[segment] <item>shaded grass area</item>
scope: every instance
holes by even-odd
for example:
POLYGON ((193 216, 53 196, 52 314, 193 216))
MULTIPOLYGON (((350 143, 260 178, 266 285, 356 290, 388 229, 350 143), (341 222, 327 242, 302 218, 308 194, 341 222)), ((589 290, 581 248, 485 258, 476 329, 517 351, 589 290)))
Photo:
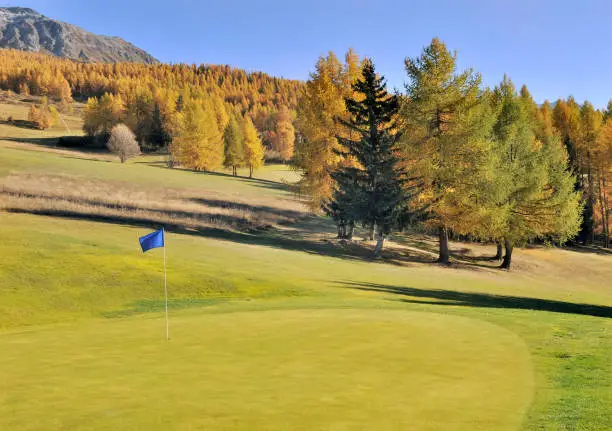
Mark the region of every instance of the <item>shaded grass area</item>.
POLYGON ((602 306, 587 304, 574 303, 544 299, 470 292, 459 292, 450 290, 430 289, 421 289, 410 287, 372 283, 348 282, 350 283, 341 283, 342 286, 366 291, 371 291, 397 295, 399 301, 411 303, 428 304, 439 306, 446 305, 472 307, 519 309, 583 315, 607 318, 612 318, 612 306, 602 306))

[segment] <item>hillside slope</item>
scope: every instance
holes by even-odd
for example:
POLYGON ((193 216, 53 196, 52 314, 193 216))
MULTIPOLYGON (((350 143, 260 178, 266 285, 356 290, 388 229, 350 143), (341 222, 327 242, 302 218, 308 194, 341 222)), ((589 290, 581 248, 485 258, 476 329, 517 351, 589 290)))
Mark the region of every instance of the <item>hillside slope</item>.
POLYGON ((157 63, 155 58, 143 50, 120 38, 94 34, 74 25, 49 18, 29 8, 13 7, 0 8, 0 48, 10 48, 28 51, 48 53, 61 57, 88 62, 103 62, 107 63, 124 62, 135 62, 148 64, 157 63))

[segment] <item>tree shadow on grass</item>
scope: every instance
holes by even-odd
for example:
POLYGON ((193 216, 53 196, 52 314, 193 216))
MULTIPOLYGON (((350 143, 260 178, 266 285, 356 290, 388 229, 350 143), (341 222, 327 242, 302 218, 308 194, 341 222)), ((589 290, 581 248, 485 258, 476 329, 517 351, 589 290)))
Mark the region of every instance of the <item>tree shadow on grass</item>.
POLYGON ((457 306, 491 308, 499 308, 546 311, 561 313, 584 315, 607 318, 612 318, 612 307, 606 306, 566 302, 553 300, 470 292, 463 292, 435 289, 423 289, 401 286, 359 282, 338 282, 340 286, 346 288, 397 295, 399 301, 408 303, 444 306, 457 306))
MULTIPOLYGON (((213 239, 235 242, 241 244, 262 246, 350 260, 363 261, 372 261, 372 248, 360 246, 357 242, 344 244, 325 240, 309 239, 292 235, 287 235, 281 231, 264 227, 260 229, 254 228, 247 231, 241 231, 228 228, 199 226, 195 227, 188 227, 180 224, 164 223, 159 223, 148 218, 135 215, 112 215, 86 214, 65 209, 34 209, 12 208, 4 208, 8 212, 47 216, 78 220, 83 220, 152 229, 164 229, 169 232, 185 235, 198 236, 213 239)), ((385 255, 384 263, 397 264, 404 264, 390 253, 385 255)))
POLYGON ((593 246, 573 245, 566 248, 571 251, 582 253, 591 254, 595 254, 608 256, 612 256, 612 249, 607 249, 600 246, 593 246))
POLYGON ((41 146, 47 148, 51 147, 55 148, 60 138, 54 137, 43 137, 39 138, 29 137, 21 137, 17 138, 13 137, 4 137, 3 140, 7 141, 23 143, 31 144, 41 146))
POLYGON ((296 220, 308 216, 308 214, 302 211, 290 210, 264 205, 256 205, 232 201, 220 199, 213 199, 198 197, 188 199, 192 202, 210 207, 247 211, 257 213, 263 212, 264 213, 271 213, 280 216, 296 220))
POLYGON ((215 177, 221 177, 239 181, 243 183, 247 183, 256 187, 282 191, 292 191, 291 184, 280 182, 258 178, 250 178, 246 176, 233 176, 233 175, 221 172, 200 171, 179 167, 168 168, 167 163, 151 162, 143 162, 154 168, 179 171, 187 172, 199 175, 215 177))
MULTIPOLYGON (((279 229, 268 223, 253 224, 238 215, 210 214, 208 219, 221 224, 221 226, 209 226, 205 223, 186 224, 181 221, 161 221, 155 216, 148 216, 139 211, 144 210, 160 216, 167 216, 167 210, 144 208, 135 205, 106 203, 98 200, 85 200, 81 198, 72 200, 63 198, 66 202, 96 206, 100 205, 112 209, 131 210, 133 214, 94 214, 67 208, 26 208, 18 206, 7 206, 3 209, 8 212, 47 216, 62 218, 159 229, 163 227, 166 231, 184 235, 190 235, 251 245, 262 246, 354 261, 375 262, 400 266, 406 266, 412 263, 426 263, 431 264, 436 261, 429 255, 418 250, 384 248, 380 259, 373 259, 373 243, 359 240, 350 241, 324 238, 314 235, 308 226, 312 220, 279 229)), ((450 267, 465 269, 475 271, 492 270, 490 266, 473 263, 453 263, 450 267)), ((188 217, 204 217, 202 221, 207 221, 206 212, 172 211, 173 214, 188 217)), ((20 197, 29 197, 21 192, 20 197)), ((281 220, 278 224, 286 225, 281 220)), ((30 197, 41 197, 35 194, 30 197)))
POLYGON ((13 119, 11 122, 7 121, 0 121, 0 124, 4 124, 24 129, 35 130, 40 130, 35 124, 34 122, 27 120, 17 119, 13 119))
MULTIPOLYGON (((93 146, 83 146, 71 147, 58 145, 61 138, 59 137, 45 137, 41 138, 25 137, 21 138, 9 137, 5 138, 2 138, 2 140, 34 145, 45 148, 49 148, 65 152, 58 155, 63 158, 91 161, 111 162, 110 161, 83 156, 79 157, 78 154, 97 155, 107 155, 111 153, 108 150, 93 146), (72 152, 74 156, 64 154, 72 152)), ((28 151, 32 151, 31 149, 19 148, 14 148, 28 151)))

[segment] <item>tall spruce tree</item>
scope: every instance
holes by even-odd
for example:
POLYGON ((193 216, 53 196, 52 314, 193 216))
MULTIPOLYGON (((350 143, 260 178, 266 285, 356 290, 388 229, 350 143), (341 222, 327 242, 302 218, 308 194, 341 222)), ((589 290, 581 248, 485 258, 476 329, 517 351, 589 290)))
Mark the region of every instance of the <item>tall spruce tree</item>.
POLYGON ((377 232, 375 256, 379 256, 386 236, 394 226, 398 208, 403 198, 402 187, 403 175, 398 166, 396 147, 399 137, 395 125, 399 105, 397 96, 389 94, 383 77, 377 76, 372 61, 368 59, 363 63, 362 76, 351 86, 356 97, 345 98, 346 108, 350 115, 348 120, 338 120, 345 126, 354 132, 354 138, 336 136, 341 147, 339 152, 344 159, 352 162, 344 164, 331 174, 335 184, 335 189, 332 197, 324 207, 329 214, 350 226, 347 237, 352 235, 352 226, 357 222, 377 232))

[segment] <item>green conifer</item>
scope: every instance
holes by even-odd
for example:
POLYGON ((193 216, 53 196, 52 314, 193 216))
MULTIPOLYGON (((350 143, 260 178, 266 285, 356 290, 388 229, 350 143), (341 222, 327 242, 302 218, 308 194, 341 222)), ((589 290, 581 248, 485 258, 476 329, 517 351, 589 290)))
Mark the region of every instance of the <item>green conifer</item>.
POLYGON ((341 147, 339 151, 346 162, 332 176, 336 183, 335 192, 325 208, 341 225, 345 224, 349 226, 348 237, 352 236, 352 227, 356 221, 377 232, 376 257, 381 252, 385 237, 395 225, 398 209, 403 199, 402 184, 402 175, 395 152, 399 136, 395 129, 395 122, 398 109, 398 97, 387 92, 384 77, 377 77, 372 60, 366 60, 363 65, 362 76, 352 87, 356 97, 346 99, 346 107, 350 115, 349 121, 341 120, 343 124, 354 132, 354 138, 336 137, 341 147))

